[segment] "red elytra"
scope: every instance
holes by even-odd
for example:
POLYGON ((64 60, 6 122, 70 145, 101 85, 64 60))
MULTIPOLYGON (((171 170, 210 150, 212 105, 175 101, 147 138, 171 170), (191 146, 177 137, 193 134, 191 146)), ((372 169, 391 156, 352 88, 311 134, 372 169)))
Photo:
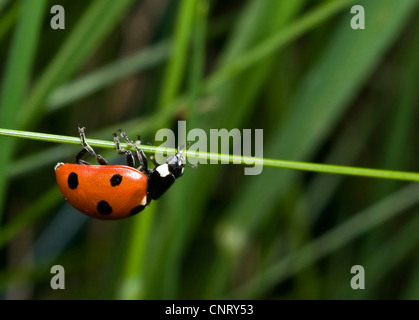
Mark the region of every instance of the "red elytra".
POLYGON ((68 164, 60 163, 55 168, 56 177, 58 186, 65 198, 72 206, 85 214, 95 218, 104 219, 120 219, 137 214, 143 210, 147 205, 147 175, 132 167, 120 165, 104 165, 68 164))

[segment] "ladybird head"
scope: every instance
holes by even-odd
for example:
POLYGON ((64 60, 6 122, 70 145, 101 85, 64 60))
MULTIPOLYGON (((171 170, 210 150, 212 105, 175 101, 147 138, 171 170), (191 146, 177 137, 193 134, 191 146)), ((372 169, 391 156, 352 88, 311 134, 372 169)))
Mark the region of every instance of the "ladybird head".
POLYGON ((184 171, 184 167, 186 166, 186 159, 183 153, 184 147, 180 147, 179 149, 178 147, 178 152, 173 156, 168 157, 166 161, 166 163, 168 166, 169 171, 173 174, 176 179, 183 175, 184 171))

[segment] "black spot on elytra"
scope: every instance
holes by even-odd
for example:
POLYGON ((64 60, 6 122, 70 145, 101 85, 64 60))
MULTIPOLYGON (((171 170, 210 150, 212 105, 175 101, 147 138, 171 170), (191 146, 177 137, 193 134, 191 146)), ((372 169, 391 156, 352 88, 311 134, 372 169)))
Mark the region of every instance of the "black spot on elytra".
POLYGON ((97 210, 99 213, 100 214, 104 215, 108 215, 112 213, 112 208, 106 201, 102 200, 103 201, 98 202, 97 206, 97 210))
POLYGON ((76 189, 79 183, 78 180, 78 176, 75 172, 71 172, 68 177, 68 180, 67 180, 69 188, 73 190, 76 189))
POLYGON ((113 186, 117 186, 121 183, 122 179, 122 176, 118 174, 114 174, 110 180, 111 185, 113 186))
POLYGON ((135 207, 130 211, 130 215, 129 213, 130 216, 135 215, 144 210, 145 208, 145 206, 144 205, 140 205, 135 207))

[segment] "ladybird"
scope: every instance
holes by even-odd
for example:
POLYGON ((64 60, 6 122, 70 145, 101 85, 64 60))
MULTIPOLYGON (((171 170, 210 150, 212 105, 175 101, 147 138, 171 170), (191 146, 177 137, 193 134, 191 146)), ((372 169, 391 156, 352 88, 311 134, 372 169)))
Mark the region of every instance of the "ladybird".
POLYGON ((114 132, 114 140, 117 154, 125 154, 127 165, 108 165, 105 159, 94 151, 92 147, 86 142, 85 129, 79 125, 78 129, 83 149, 76 155, 76 163, 72 164, 59 162, 55 167, 56 178, 58 186, 66 201, 79 211, 91 217, 102 219, 121 219, 135 215, 142 211, 150 204, 151 200, 156 200, 162 196, 179 177, 183 175, 186 164, 185 158, 180 147, 176 154, 167 158, 166 163, 160 165, 151 156, 151 160, 156 167, 148 170, 147 159, 143 151, 133 142, 129 139, 125 132, 119 130, 120 134, 128 144, 136 149, 135 155, 140 165, 136 169, 134 154, 129 150, 121 149, 118 135, 114 132), (87 152, 97 159, 99 165, 93 165, 81 159, 87 152))

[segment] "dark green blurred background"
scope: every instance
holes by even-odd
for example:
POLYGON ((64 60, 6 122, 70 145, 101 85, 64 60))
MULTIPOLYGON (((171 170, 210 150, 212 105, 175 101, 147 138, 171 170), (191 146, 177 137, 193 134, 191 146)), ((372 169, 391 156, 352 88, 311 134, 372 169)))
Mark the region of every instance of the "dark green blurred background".
MULTIPOLYGON (((419 149, 415 139, 418 135, 419 39, 418 0, 168 0, 92 0, 86 1, 0 0, 0 128, 77 136, 76 122, 86 125, 88 138, 112 140, 112 133, 120 128, 151 143, 158 128, 177 128, 177 120, 186 120, 188 129, 264 129, 264 158, 419 172, 416 159, 419 149), (365 7, 365 30, 352 30, 350 8, 357 3, 365 7), (58 3, 65 8, 65 30, 52 30, 50 8, 58 3)), ((0 298, 5 299, 343 299, 419 299, 419 186, 405 182, 304 172, 266 167, 259 176, 244 176, 242 165, 204 165, 188 170, 166 194, 139 215, 122 221, 99 221, 84 216, 65 203, 55 183, 54 166, 58 161, 71 162, 81 147, 0 137, 0 298), (65 291, 50 288, 52 265, 63 265, 66 273, 65 291), (352 265, 365 267, 365 290, 353 290, 350 285, 352 265)), ((111 162, 124 162, 109 149, 98 151, 111 162)))

